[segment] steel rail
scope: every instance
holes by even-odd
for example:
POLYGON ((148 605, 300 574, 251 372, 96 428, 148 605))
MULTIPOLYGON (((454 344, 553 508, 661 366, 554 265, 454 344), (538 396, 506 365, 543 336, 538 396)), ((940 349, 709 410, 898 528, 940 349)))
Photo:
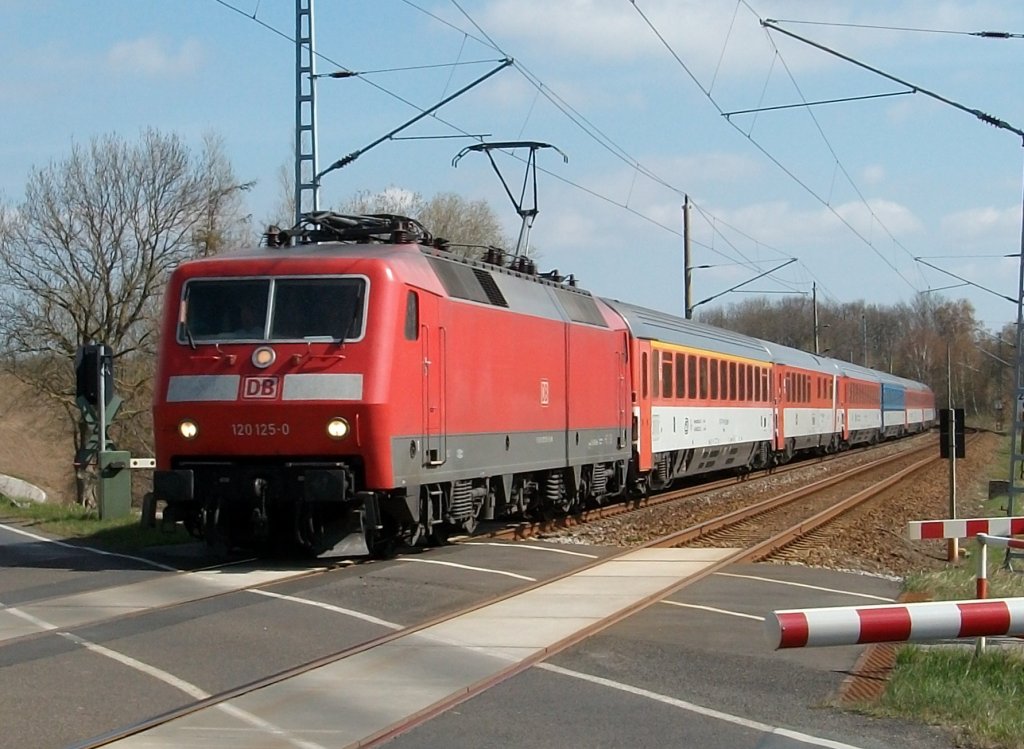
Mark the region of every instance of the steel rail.
MULTIPOLYGON (((602 558, 593 560, 573 569, 441 615, 298 665, 121 728, 74 746, 73 749, 95 749, 201 710, 330 664, 397 639, 610 561, 633 552, 636 548, 629 548, 602 558)), ((626 619, 635 613, 695 582, 738 562, 747 560, 751 554, 774 541, 774 537, 750 549, 745 549, 730 555, 669 587, 652 594, 610 617, 595 623, 499 671, 353 744, 363 749, 378 746, 570 647, 626 619)), ((806 489, 785 493, 785 501, 770 500, 780 507, 796 500, 798 491, 804 496, 878 467, 876 462, 815 483, 810 491, 806 489)), ((637 548, 655 548, 686 543, 678 540, 699 527, 695 526, 678 533, 642 544, 637 548), (675 544, 667 543, 669 539, 676 539, 675 544)), ((935 446, 929 445, 882 459, 883 465, 935 446)), ((935 459, 930 459, 916 464, 900 474, 918 469, 935 459)), ((753 506, 754 514, 767 503, 763 502, 753 506)), ((707 485, 703 485, 695 491, 707 491, 707 485)), ((697 529, 691 539, 702 535, 697 529)), ((699 526, 710 528, 710 521, 699 526)), ((739 483, 732 479, 724 485, 739 483)), ((725 517, 737 517, 735 511, 725 517)))
MULTIPOLYGON (((784 465, 665 492, 645 498, 601 506, 556 519, 517 522, 506 527, 479 532, 471 536, 453 537, 453 542, 483 538, 524 540, 542 533, 565 529, 669 504, 710 492, 743 484, 752 484, 792 472, 826 464, 856 455, 865 454, 894 443, 883 443, 878 445, 802 460, 784 465)), ((925 433, 911 438, 903 444, 910 445, 929 436, 925 433)), ((923 447, 900 452, 895 457, 913 454, 914 450, 927 449, 923 447)))

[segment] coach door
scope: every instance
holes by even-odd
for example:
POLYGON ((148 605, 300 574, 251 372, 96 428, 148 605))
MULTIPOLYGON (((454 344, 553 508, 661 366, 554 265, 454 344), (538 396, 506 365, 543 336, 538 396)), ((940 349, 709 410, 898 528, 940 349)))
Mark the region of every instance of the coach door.
POLYGON ((618 363, 618 409, 619 413, 618 424, 617 449, 625 449, 630 443, 630 436, 629 432, 631 421, 631 415, 629 411, 630 398, 629 391, 628 361, 629 341, 627 334, 623 332, 620 344, 622 350, 615 352, 618 363))
POLYGON ((423 463, 426 467, 443 465, 446 459, 446 415, 445 402, 446 380, 446 330, 440 323, 438 297, 422 293, 421 326, 422 360, 423 442, 423 463))
POLYGON ((633 436, 636 441, 636 447, 638 454, 638 468, 642 473, 653 469, 653 448, 652 431, 654 427, 652 416, 652 391, 651 387, 652 351, 649 341, 637 341, 638 356, 633 369, 636 375, 635 382, 639 383, 637 399, 632 416, 633 436))

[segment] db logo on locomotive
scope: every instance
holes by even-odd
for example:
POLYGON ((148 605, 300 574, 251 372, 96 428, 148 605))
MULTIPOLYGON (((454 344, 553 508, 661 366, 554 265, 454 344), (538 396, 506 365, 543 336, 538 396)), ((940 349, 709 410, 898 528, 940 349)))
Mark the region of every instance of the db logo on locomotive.
POLYGON ((242 390, 242 398, 247 399, 273 399, 277 398, 279 390, 279 378, 275 376, 249 376, 244 378, 242 390))

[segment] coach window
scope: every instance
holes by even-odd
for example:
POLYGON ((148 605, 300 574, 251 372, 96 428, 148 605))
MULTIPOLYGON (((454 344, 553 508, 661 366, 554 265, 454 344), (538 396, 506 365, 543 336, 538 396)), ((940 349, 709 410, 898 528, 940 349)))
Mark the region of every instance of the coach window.
POLYGON ((746 388, 746 378, 749 365, 743 364, 742 363, 738 365, 738 392, 737 394, 740 401, 746 401, 747 397, 746 388))
POLYGON ((407 299, 404 330, 404 335, 406 340, 414 341, 418 339, 419 329, 418 294, 413 291, 409 291, 407 295, 407 299))
POLYGON ((712 359, 710 361, 710 400, 716 400, 719 398, 719 364, 718 360, 712 359))
POLYGON ((697 357, 688 354, 687 358, 687 394, 690 399, 696 399, 697 395, 697 383, 698 379, 697 374, 697 357))
POLYGON ((708 360, 704 357, 700 357, 699 362, 699 395, 700 399, 705 400, 708 398, 708 360))
POLYGON ((681 399, 685 398, 685 382, 684 378, 685 366, 685 355, 678 353, 675 356, 675 394, 676 398, 681 399))
POLYGON ((656 398, 661 395, 660 380, 660 369, 661 353, 658 351, 652 351, 652 365, 651 370, 652 384, 651 388, 652 392, 652 397, 656 398))
POLYGON ((737 399, 737 362, 729 362, 729 400, 734 401, 737 399))
POLYGON ((671 398, 673 393, 673 364, 674 358, 671 353, 665 352, 662 355, 662 394, 664 398, 671 398))

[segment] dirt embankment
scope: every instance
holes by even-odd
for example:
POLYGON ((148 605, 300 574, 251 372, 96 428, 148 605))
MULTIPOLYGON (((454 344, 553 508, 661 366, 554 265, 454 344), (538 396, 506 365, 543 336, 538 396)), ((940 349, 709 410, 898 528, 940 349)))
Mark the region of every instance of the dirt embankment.
POLYGON ((68 420, 59 408, 39 398, 26 386, 12 376, 0 374, 0 473, 24 480, 46 491, 49 502, 63 501, 73 497, 74 475, 72 466, 73 448, 68 420))

